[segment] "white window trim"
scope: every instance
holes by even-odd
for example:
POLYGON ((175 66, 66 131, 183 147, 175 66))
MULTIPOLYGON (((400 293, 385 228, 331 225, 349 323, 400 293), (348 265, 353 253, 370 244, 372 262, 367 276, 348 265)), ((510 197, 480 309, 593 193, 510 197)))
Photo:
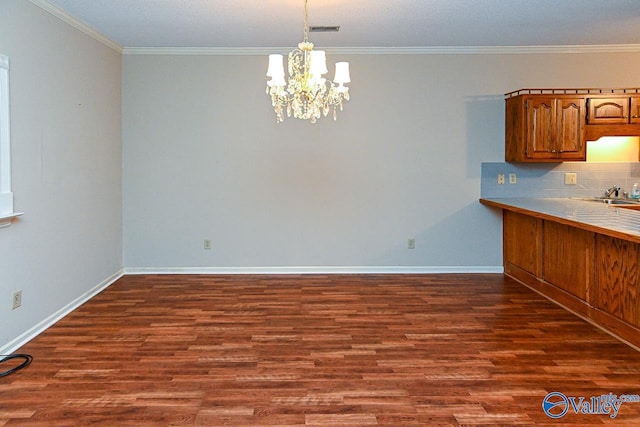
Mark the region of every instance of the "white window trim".
POLYGON ((11 164, 10 133, 9 92, 9 58, 4 55, 0 55, 0 228, 10 225, 12 220, 21 214, 14 211, 13 200, 13 194, 11 188, 11 164))

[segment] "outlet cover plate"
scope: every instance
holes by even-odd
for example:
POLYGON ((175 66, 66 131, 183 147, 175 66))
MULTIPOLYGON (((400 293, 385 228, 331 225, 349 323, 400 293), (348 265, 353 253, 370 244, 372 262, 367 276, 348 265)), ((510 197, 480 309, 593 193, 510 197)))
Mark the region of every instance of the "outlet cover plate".
POLYGON ((12 310, 14 310, 20 307, 21 305, 22 295, 22 291, 17 291, 13 293, 12 300, 12 310))
POLYGON ((577 173, 565 173, 564 176, 564 184, 567 185, 576 185, 577 183, 577 173))

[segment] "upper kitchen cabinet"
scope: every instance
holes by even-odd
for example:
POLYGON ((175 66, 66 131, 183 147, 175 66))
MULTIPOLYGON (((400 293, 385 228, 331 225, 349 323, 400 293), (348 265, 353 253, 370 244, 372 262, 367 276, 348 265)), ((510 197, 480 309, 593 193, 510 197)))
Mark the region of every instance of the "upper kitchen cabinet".
POLYGON ((587 94, 587 114, 585 138, 589 141, 593 141, 605 136, 640 136, 640 89, 621 89, 612 91, 617 93, 587 94))
POLYGON ((629 123, 630 117, 629 119, 630 97, 612 97, 610 98, 588 98, 588 113, 587 120, 589 124, 624 124, 629 123))
POLYGON ((633 124, 640 124, 640 96, 634 96, 630 98, 630 123, 633 124))
POLYGON ((640 89, 522 89, 505 95, 505 158, 507 162, 547 162, 580 161, 586 160, 586 141, 594 141, 603 136, 640 136, 640 89))
POLYGON ((506 121, 505 125, 506 149, 506 161, 513 162, 559 162, 567 160, 577 161, 586 159, 585 121, 586 115, 585 107, 586 101, 584 97, 549 94, 520 94, 506 98, 506 121))
POLYGON ((588 109, 587 124, 640 124, 640 95, 638 96, 617 97, 605 98, 588 98, 588 109))

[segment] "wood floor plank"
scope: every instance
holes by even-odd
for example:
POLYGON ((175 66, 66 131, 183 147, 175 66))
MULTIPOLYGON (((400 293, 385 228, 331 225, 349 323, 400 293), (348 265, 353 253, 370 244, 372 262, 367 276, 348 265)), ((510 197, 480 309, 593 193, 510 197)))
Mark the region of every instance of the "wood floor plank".
POLYGON ((30 367, 0 379, 0 426, 159 426, 274 425, 287 426, 353 426, 614 425, 640 425, 640 403, 623 403, 616 419, 603 414, 577 414, 570 412, 556 422, 542 411, 542 400, 554 390, 572 396, 640 394, 640 353, 501 274, 444 275, 135 275, 122 278, 19 350, 35 357, 30 367))

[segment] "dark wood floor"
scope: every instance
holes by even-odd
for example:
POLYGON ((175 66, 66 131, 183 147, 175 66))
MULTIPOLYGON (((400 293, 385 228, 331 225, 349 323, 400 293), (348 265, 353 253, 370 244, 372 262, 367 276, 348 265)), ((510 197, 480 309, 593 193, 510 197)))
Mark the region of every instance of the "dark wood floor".
POLYGON ((576 415, 572 410, 559 420, 550 419, 542 410, 542 401, 550 391, 585 398, 607 394, 640 394, 640 353, 551 303, 524 286, 498 275, 188 276, 126 276, 19 350, 35 357, 30 367, 0 379, 0 425, 57 426, 151 426, 230 425, 333 426, 356 425, 418 426, 495 425, 640 425, 640 403, 623 403, 616 418, 605 415, 576 415))

